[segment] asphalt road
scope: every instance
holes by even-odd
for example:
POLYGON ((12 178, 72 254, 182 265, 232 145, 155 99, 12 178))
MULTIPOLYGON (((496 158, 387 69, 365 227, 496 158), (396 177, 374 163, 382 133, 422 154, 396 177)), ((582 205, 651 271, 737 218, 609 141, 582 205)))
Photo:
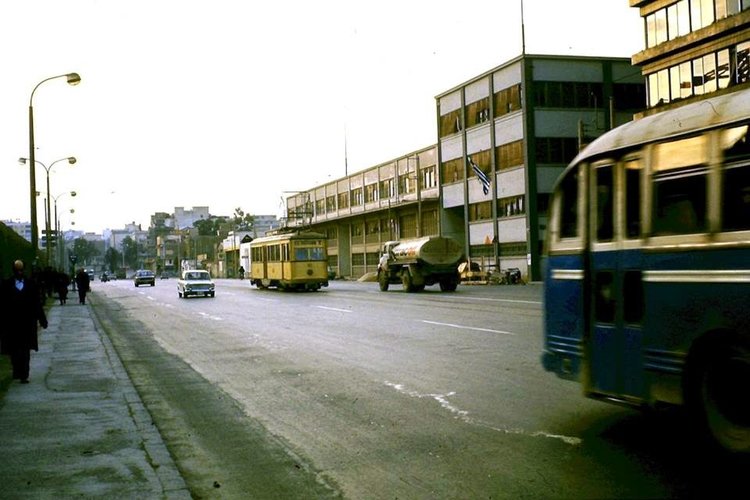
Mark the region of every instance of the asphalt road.
POLYGON ((714 493, 727 484, 727 471, 693 450, 678 412, 646 413, 583 399, 578 385, 544 372, 539 361, 542 343, 541 286, 460 287, 456 293, 441 294, 437 289, 406 295, 397 287, 383 294, 374 283, 333 282, 329 288, 312 294, 256 290, 244 281, 217 280, 216 298, 178 299, 175 280, 158 280, 155 287, 134 287, 131 280, 94 284, 93 305, 195 497, 233 496, 304 498, 411 498, 670 497, 714 493))

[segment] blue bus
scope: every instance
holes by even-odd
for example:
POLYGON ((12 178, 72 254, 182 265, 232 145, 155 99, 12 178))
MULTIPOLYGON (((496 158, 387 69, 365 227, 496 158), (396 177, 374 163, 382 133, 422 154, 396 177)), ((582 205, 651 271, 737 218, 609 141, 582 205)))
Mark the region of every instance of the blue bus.
POLYGON ((545 310, 543 367, 563 378, 581 382, 585 397, 648 408, 661 404, 684 405, 706 441, 736 455, 750 453, 750 139, 750 89, 715 97, 633 121, 601 136, 580 152, 559 178, 551 199, 545 254, 545 310))

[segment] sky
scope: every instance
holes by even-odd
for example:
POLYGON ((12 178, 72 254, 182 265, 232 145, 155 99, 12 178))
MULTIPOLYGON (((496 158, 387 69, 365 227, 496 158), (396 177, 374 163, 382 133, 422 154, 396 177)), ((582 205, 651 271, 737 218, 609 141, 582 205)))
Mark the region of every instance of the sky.
MULTIPOLYGON (((77 163, 57 162, 49 171, 51 197, 56 203, 62 228, 97 233, 135 223, 147 229, 153 212, 173 212, 175 207, 208 206, 212 215, 232 215, 236 207, 252 214, 284 215, 283 197, 310 188, 378 164, 436 143, 435 96, 522 54, 521 0, 294 0, 259 2, 240 0, 8 0, 0 5, 0 40, 3 75, 0 96, 0 220, 30 221, 29 170, 17 160, 29 156, 29 105, 33 88, 45 78, 75 72, 81 75, 81 84, 69 87, 64 77, 42 83, 33 94, 35 158, 47 167, 59 159, 75 156, 77 163)), ((628 57, 643 49, 642 20, 627 0, 522 0, 526 53, 628 57)), ((38 224, 43 227, 46 172, 37 166, 38 224)))

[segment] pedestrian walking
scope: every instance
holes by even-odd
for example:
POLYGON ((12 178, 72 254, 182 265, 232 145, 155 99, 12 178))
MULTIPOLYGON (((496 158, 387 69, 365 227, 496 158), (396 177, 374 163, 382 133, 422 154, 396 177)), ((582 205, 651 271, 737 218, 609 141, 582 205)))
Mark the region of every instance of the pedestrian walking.
POLYGON ((10 356, 13 373, 13 379, 17 379, 24 383, 28 383, 30 366, 30 350, 38 351, 38 340, 37 333, 39 324, 46 329, 48 325, 40 294, 40 289, 34 281, 24 275, 24 263, 20 260, 16 260, 13 265, 13 276, 3 282, 0 291, 0 353, 10 356))
POLYGON ((82 267, 77 273, 75 277, 75 281, 77 285, 79 300, 79 304, 85 304, 86 295, 90 288, 90 279, 88 275, 82 267))
POLYGON ((55 279, 55 287, 57 292, 60 305, 65 305, 67 300, 68 288, 70 284, 70 278, 67 273, 63 272, 57 272, 55 279))

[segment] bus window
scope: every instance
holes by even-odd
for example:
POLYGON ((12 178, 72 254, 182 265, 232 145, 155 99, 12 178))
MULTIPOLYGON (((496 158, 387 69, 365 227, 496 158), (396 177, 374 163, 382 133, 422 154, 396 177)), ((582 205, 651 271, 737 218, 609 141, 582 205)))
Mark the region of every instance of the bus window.
POLYGON ((706 135, 657 145, 654 168, 652 231, 654 235, 690 234, 704 232, 706 227, 707 181, 707 167, 702 166, 706 164, 708 152, 706 135))
POLYGON ((641 324, 644 310, 644 300, 642 274, 641 270, 628 270, 624 272, 623 283, 623 292, 622 296, 623 302, 623 319, 626 324, 641 324))
POLYGON ((641 221, 640 212, 641 198, 640 194, 641 190, 641 175, 642 169, 640 159, 629 160, 625 164, 625 229, 627 238, 639 238, 641 235, 641 221))
POLYGON ((614 288, 614 275, 612 271, 601 271, 596 273, 594 278, 595 292, 595 318, 598 323, 614 323, 615 319, 615 308, 616 304, 614 288))
POLYGON ((724 176, 723 199, 722 207, 723 217, 723 230, 728 231, 750 230, 750 164, 739 166, 731 167, 726 170, 724 176))
POLYGON ((596 238, 598 242, 609 242, 613 240, 614 232, 614 204, 613 165, 607 165, 596 168, 596 238))
POLYGON ((730 231, 750 230, 750 145, 747 137, 748 125, 723 131, 722 144, 724 150, 726 167, 724 172, 722 196, 722 230, 730 231))
POLYGON ((560 238, 574 238, 579 236, 578 218, 579 188, 579 175, 580 167, 576 167, 575 169, 570 171, 561 182, 560 193, 561 197, 560 204, 560 238))

